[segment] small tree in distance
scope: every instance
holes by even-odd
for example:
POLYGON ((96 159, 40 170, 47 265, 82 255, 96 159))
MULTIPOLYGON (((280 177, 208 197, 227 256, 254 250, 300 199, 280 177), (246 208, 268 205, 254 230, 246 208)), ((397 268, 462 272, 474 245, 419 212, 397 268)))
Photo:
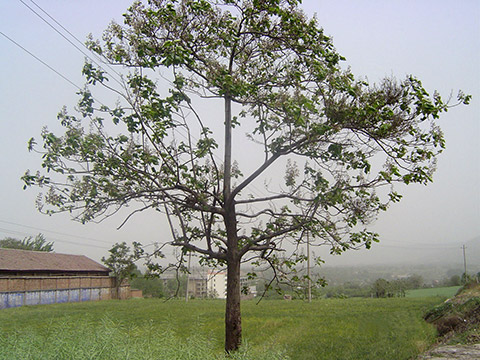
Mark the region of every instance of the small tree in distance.
MULTIPOLYGON (((151 209, 166 216, 170 224, 171 238, 168 243, 181 249, 180 264, 186 263, 185 254, 196 251, 204 264, 227 267, 227 295, 225 321, 225 351, 237 350, 241 342, 240 267, 242 262, 271 267, 276 281, 300 280, 295 268, 307 258, 300 251, 308 237, 311 246, 327 245, 334 254, 362 246, 369 248, 379 237, 365 227, 391 203, 401 199, 393 184, 430 183, 437 157, 445 146, 443 134, 434 121, 449 107, 436 92, 431 98, 418 79, 410 76, 403 80, 387 79, 373 86, 341 67, 342 58, 314 19, 308 19, 299 7, 299 0, 151 0, 146 4, 135 2, 125 15, 124 25, 112 23, 100 41, 88 40, 89 47, 110 63, 131 70, 123 79, 124 89, 116 92, 120 98, 114 106, 98 104, 88 87, 81 91, 77 116, 62 110, 57 117, 66 131, 59 137, 45 128, 42 133, 44 173, 27 171, 23 178, 25 185, 47 189, 38 203, 40 211, 47 213, 70 212, 81 222, 104 219, 129 204, 137 206, 132 214, 151 209), (252 143, 251 170, 244 175, 234 158, 233 140, 241 137, 238 126, 252 143), (252 183, 264 179, 277 179, 259 196, 252 193, 252 183), (203 113, 200 104, 220 101, 223 111, 220 119, 213 112, 203 113), (284 168, 283 177, 272 171, 276 165, 284 168), (168 80, 160 85, 161 77, 168 80)), ((89 85, 112 89, 108 73, 88 62, 82 69, 89 85)), ((459 93, 458 102, 468 103, 470 97, 459 93)), ((152 270, 162 271, 161 267, 151 262, 152 270)), ((34 150, 35 142, 32 138, 28 147, 34 150)))
POLYGON ((120 288, 122 284, 125 280, 134 276, 137 269, 135 262, 138 258, 135 252, 132 253, 126 243, 125 241, 121 243, 116 243, 109 251, 110 255, 108 258, 102 257, 101 261, 110 269, 112 274, 115 279, 115 289, 116 297, 120 300, 120 288))
POLYGON ((53 246, 53 242, 48 242, 43 234, 40 233, 34 237, 36 238, 32 238, 32 236, 27 237, 22 240, 17 239, 9 237, 0 240, 0 248, 5 248, 26 250, 37 251, 50 252, 54 251, 53 246))

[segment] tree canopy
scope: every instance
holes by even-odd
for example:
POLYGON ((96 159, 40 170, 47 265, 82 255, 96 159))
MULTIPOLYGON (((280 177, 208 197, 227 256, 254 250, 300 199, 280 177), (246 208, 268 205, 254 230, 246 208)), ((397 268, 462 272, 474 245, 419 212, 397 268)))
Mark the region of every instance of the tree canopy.
MULTIPOLYGON (((301 250, 308 237, 312 245, 327 245, 334 254, 362 246, 369 248, 379 237, 366 227, 379 213, 402 198, 393 185, 431 182, 437 156, 445 147, 444 136, 434 121, 451 106, 435 92, 432 97, 414 75, 401 80, 388 78, 375 85, 356 77, 341 64, 345 59, 336 51, 331 40, 313 18, 308 18, 299 7, 299 0, 151 0, 133 4, 124 16, 124 25, 112 23, 99 41, 89 37, 88 46, 109 63, 127 70, 121 91, 111 83, 112 73, 87 61, 83 69, 87 84, 81 95, 74 116, 64 108, 57 116, 65 131, 59 136, 45 128, 42 133, 43 172, 27 172, 23 177, 26 186, 39 186, 45 190, 38 203, 39 210, 46 213, 69 212, 79 221, 102 220, 128 205, 136 206, 131 215, 151 208, 167 217, 171 232, 169 244, 182 248, 180 262, 185 263, 185 254, 196 251, 206 265, 227 267, 226 350, 234 350, 240 345, 240 262, 273 267, 276 280, 297 279, 296 266, 307 259, 301 250), (253 170, 243 173, 242 164, 235 162, 232 139, 240 139, 239 127, 251 142, 253 170), (90 91, 99 85, 118 94, 118 101, 112 106, 98 102, 90 91), (253 182, 267 179, 277 184, 266 186, 262 195, 255 195, 251 189, 253 182), (220 117, 202 107, 204 103, 223 107, 220 117), (283 177, 273 172, 276 166, 284 167, 283 177)), ((468 103, 470 97, 459 92, 458 103, 468 103)), ((37 149, 32 138, 28 148, 37 149)))

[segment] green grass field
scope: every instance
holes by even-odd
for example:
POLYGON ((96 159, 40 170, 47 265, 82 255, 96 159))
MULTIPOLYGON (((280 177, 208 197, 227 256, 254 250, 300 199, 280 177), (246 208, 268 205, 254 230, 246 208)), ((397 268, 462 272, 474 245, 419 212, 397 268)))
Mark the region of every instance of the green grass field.
POLYGON ((452 287, 427 288, 422 289, 408 290, 406 292, 406 298, 414 298, 435 297, 450 298, 454 296, 462 286, 454 286, 452 287))
MULTIPOLYGON (((126 301, 110 301, 26 307, 0 310, 0 359, 204 359, 223 359, 223 322, 224 302, 219 300, 167 301, 152 299, 138 299, 126 301)), ((299 301, 263 301, 258 305, 252 301, 242 302, 244 348, 233 359, 343 359, 383 359, 410 359, 433 343, 435 330, 421 319, 425 311, 440 302, 440 298, 393 298, 389 299, 328 299, 315 301, 310 304, 299 301)))

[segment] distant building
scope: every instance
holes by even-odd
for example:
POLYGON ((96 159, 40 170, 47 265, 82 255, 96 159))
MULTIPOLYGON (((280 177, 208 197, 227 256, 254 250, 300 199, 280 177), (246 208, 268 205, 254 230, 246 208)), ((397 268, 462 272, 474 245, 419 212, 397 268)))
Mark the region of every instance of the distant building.
MULTIPOLYGON (((209 271, 208 274, 207 287, 207 291, 210 297, 213 297, 222 299, 226 299, 227 287, 227 275, 226 271, 209 271)), ((250 299, 257 296, 256 285, 251 282, 247 277, 243 276, 240 279, 240 285, 243 299, 250 299)))
POLYGON ((188 282, 187 289, 189 297, 201 298, 205 298, 208 296, 207 289, 207 278, 198 274, 194 275, 190 275, 188 278, 188 282))
POLYGON ((114 278, 109 276, 110 269, 82 255, 73 255, 0 248, 0 309, 28 305, 60 303, 110 299, 119 297, 123 299, 130 298, 130 287, 127 282, 120 287, 119 296, 116 295, 114 278))
POLYGON ((209 271, 207 279, 207 291, 210 297, 218 298, 222 299, 226 299, 227 281, 227 275, 226 271, 209 271))
MULTIPOLYGON (((215 270, 203 268, 192 268, 187 277, 187 286, 188 296, 191 298, 211 298, 226 299, 227 285, 227 272, 224 270, 215 270)), ((240 277, 240 283, 243 299, 256 297, 257 295, 256 285, 245 277, 240 277)), ((176 274, 162 274, 161 278, 166 282, 170 279, 175 278, 176 274)))

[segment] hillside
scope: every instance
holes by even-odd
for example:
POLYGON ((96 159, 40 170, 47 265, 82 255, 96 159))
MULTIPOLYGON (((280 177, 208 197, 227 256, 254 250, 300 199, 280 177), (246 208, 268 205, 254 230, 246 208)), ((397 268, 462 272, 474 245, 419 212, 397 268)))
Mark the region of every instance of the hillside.
MULTIPOLYGON (((412 265, 412 264, 383 265, 345 266, 326 266, 314 269, 313 273, 325 278, 330 285, 335 285, 342 284, 347 282, 359 284, 370 284, 379 278, 390 280, 416 275, 422 276, 425 284, 430 285, 435 284, 454 275, 462 276, 463 270, 463 264, 451 265, 439 262, 437 263, 412 265)), ((472 275, 480 272, 480 264, 476 265, 472 263, 467 265, 467 272, 472 275)))

